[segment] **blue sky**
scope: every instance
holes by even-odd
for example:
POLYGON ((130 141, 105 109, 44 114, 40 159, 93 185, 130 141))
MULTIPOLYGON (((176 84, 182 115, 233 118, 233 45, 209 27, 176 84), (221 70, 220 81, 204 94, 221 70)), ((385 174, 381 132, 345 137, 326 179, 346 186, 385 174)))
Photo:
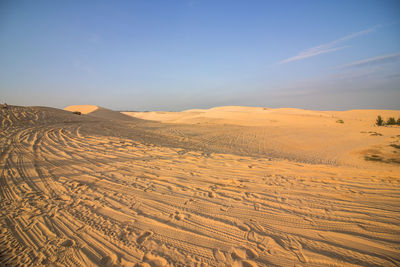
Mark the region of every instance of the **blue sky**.
POLYGON ((62 108, 74 104, 93 104, 120 110, 179 110, 227 105, 237 105, 275 107, 291 107, 326 110, 336 110, 365 108, 400 109, 400 1, 370 0, 355 1, 195 1, 14 1, 0 0, 0 101, 18 105, 42 105, 62 108))

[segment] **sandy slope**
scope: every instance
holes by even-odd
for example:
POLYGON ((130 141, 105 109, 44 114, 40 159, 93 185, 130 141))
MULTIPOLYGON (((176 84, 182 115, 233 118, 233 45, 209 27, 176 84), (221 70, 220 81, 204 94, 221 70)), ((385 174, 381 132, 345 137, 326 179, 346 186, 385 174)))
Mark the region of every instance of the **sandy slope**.
POLYGON ((134 120, 138 121, 138 119, 134 118, 131 116, 126 115, 116 111, 111 110, 101 107, 93 105, 74 105, 64 108, 64 110, 71 111, 71 112, 78 111, 82 113, 82 114, 86 114, 92 117, 95 117, 104 119, 113 120, 134 121, 134 120))
MULTIPOLYGON (((124 266, 266 266, 398 266, 400 262, 400 169, 398 164, 360 159, 354 164, 315 164, 318 158, 331 157, 333 152, 324 153, 323 146, 310 151, 315 154, 306 164, 307 156, 296 161, 276 158, 268 154, 269 141, 264 141, 265 147, 259 145, 273 127, 233 125, 225 125, 213 122, 198 124, 163 124, 138 120, 113 120, 87 115, 78 116, 66 111, 48 108, 11 107, 0 112, 1 135, 0 174, 0 265, 124 266)), ((359 132, 371 127, 365 112, 323 113, 319 116, 309 111, 286 110, 270 117, 301 116, 322 121, 329 129, 316 132, 336 139, 336 126, 353 141, 356 126, 347 125, 348 121, 361 119, 359 132), (344 119, 344 124, 337 124, 331 114, 344 119)), ((400 128, 370 128, 384 135, 372 137, 370 133, 357 134, 360 148, 376 144, 381 144, 381 155, 385 160, 395 149, 389 144, 400 144, 400 128), (383 150, 387 147, 393 148, 388 152, 383 150)), ((304 122, 303 129, 298 121, 294 135, 305 139, 313 122, 304 122)), ((274 141, 279 141, 279 134, 290 132, 284 126, 278 129, 274 141)), ((298 152, 276 154, 281 157, 306 151, 301 145, 298 152)), ((231 112, 223 108, 214 113, 224 114, 231 112)), ((286 142, 295 138, 282 136, 286 142)), ((214 114, 212 119, 222 119, 214 114)), ((344 144, 345 136, 339 141, 344 144)), ((282 145, 283 150, 291 148, 282 145)), ((277 119, 280 125, 284 120, 277 119)))
POLYGON ((323 163, 344 164, 365 167, 365 158, 375 155, 383 161, 400 161, 400 155, 393 152, 391 145, 399 131, 398 126, 388 127, 378 127, 374 125, 377 115, 385 117, 394 116, 397 120, 400 116, 400 111, 386 110, 319 111, 304 110, 289 108, 274 109, 230 106, 212 108, 207 110, 190 110, 182 112, 124 112, 124 114, 148 120, 158 121, 169 124, 170 131, 176 131, 184 137, 195 139, 194 135, 198 135, 210 145, 214 143, 218 146, 242 146, 241 150, 249 154, 266 155, 281 158, 285 158, 312 163, 323 163), (339 119, 345 123, 338 123, 339 119), (197 127, 192 127, 193 123, 197 127))
POLYGON ((73 112, 79 111, 80 112, 83 114, 87 114, 95 111, 101 108, 95 105, 72 105, 65 108, 63 109, 65 110, 73 112))

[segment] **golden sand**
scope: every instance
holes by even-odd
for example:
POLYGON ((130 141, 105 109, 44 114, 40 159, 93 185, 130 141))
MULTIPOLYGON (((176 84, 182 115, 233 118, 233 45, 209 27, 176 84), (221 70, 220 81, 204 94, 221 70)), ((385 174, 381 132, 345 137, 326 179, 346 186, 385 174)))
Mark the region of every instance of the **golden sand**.
POLYGON ((0 112, 1 176, 0 265, 139 266, 400 266, 400 127, 374 127, 376 115, 400 117, 400 111, 377 110, 323 111, 237 107, 220 107, 207 110, 192 110, 181 112, 120 113, 95 106, 71 106, 66 111, 50 108, 13 106, 0 112), (81 111, 83 115, 73 114, 69 111, 81 111))

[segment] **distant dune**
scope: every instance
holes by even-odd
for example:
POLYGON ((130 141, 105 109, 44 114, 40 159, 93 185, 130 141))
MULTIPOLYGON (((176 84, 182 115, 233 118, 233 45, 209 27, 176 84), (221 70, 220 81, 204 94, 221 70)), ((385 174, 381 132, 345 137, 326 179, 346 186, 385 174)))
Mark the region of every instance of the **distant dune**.
MULTIPOLYGON (((225 143, 234 142, 230 144, 237 146, 242 146, 242 150, 256 153, 264 151, 278 157, 316 162, 328 162, 364 166, 370 164, 364 160, 373 155, 385 161, 400 161, 400 155, 389 146, 399 131, 399 126, 387 127, 375 127, 375 121, 377 116, 400 118, 400 110, 360 110, 338 111, 317 111, 288 108, 280 108, 276 109, 256 107, 226 106, 207 109, 198 109, 179 112, 124 112, 124 114, 138 118, 172 124, 186 124, 191 125, 195 124, 198 130, 213 127, 213 132, 206 131, 204 138, 208 139, 207 144, 218 143, 219 147, 225 143), (235 131, 228 127, 228 125, 243 127, 235 131)), ((187 136, 191 136, 195 130, 188 131, 187 136)), ((174 127, 180 129, 186 128, 181 126, 174 127)), ((182 135, 184 130, 179 130, 182 135)))
POLYGON ((165 112, 161 111, 149 112, 123 112, 124 114, 148 120, 153 120, 168 123, 185 123, 194 124, 206 122, 209 123, 230 124, 246 126, 286 125, 320 125, 324 123, 336 122, 330 118, 342 118, 349 119, 353 125, 354 122, 360 127, 360 123, 366 125, 373 125, 378 114, 384 117, 395 116, 396 118, 400 116, 400 110, 361 110, 339 111, 318 111, 290 108, 277 108, 277 109, 257 107, 227 106, 205 109, 195 109, 178 112, 165 112))
POLYGON ((0 112, 0 266, 234 266, 243 267, 266 266, 400 266, 400 127, 375 127, 374 122, 377 115, 399 117, 400 111, 357 110, 340 112, 238 107, 220 107, 207 110, 193 110, 178 112, 121 113, 96 106, 71 106, 63 110, 53 108, 10 106, 0 112), (84 115, 76 115, 72 111, 79 111, 84 115))
POLYGON ((82 113, 83 114, 87 114, 99 109, 99 107, 94 105, 72 105, 65 108, 63 109, 65 110, 73 112, 78 111, 82 113))
POLYGON ((63 109, 71 112, 78 111, 82 113, 82 114, 86 114, 91 116, 100 118, 105 119, 112 120, 133 121, 138 120, 133 118, 132 117, 121 113, 117 111, 115 111, 101 107, 93 105, 72 105, 65 108, 63 109))

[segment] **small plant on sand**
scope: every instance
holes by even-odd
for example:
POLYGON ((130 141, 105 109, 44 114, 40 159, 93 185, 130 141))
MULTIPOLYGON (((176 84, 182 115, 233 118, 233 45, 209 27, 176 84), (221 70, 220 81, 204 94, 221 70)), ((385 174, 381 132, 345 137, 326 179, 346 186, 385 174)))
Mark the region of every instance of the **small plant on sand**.
POLYGON ((400 116, 397 120, 397 125, 400 125, 400 116))
POLYGON ((383 161, 383 158, 381 156, 377 155, 373 154, 375 155, 369 155, 365 156, 365 160, 372 161, 383 161))
POLYGON ((376 120, 376 125, 379 126, 383 126, 384 124, 384 122, 381 116, 379 115, 376 120))
POLYGON ((389 125, 395 125, 396 123, 396 121, 394 117, 389 117, 387 120, 386 124, 389 125))
POLYGON ((344 121, 340 119, 335 122, 337 123, 344 123, 344 121))

